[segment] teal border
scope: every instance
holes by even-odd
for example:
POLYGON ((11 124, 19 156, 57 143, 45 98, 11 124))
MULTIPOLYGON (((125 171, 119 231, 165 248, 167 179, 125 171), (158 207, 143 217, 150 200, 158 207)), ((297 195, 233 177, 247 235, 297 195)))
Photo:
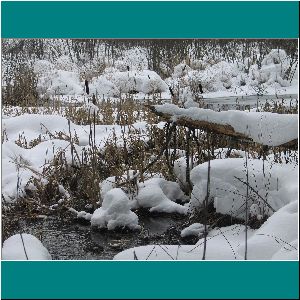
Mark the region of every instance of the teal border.
POLYGON ((168 299, 236 299, 240 298, 257 299, 298 299, 299 293, 299 279, 298 262, 215 262, 190 261, 178 262, 130 262, 126 261, 114 262, 105 261, 99 262, 65 262, 2 262, 2 298, 7 299, 36 299, 45 297, 55 299, 59 298, 80 299, 136 299, 140 298, 157 299, 161 298, 168 299))
POLYGON ((109 2, 97 2, 79 1, 74 2, 58 1, 54 2, 46 1, 15 1, 11 2, 2 1, 2 38, 138 38, 299 38, 299 3, 295 1, 258 1, 254 2, 248 1, 216 1, 190 2, 186 1, 174 2, 161 1, 157 2, 142 1, 126 2, 115 1, 109 2))
MULTIPOLYGON (((260 298, 295 299, 299 297, 299 262, 110 262, 106 261, 92 262, 75 261, 71 262, 16 262, 2 261, 2 299, 71 298, 75 299, 118 298, 171 298, 176 299, 183 298, 232 299, 243 298, 256 299, 260 298)), ((10 2, 2 1, 1 38, 298 38, 299 12, 299 2, 247 2, 119 2, 10 2)))

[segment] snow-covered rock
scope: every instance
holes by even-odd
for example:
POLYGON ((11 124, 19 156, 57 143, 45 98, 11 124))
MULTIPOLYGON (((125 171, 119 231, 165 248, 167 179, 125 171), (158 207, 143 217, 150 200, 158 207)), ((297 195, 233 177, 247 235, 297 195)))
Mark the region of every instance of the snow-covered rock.
POLYGON ((150 208, 150 212, 155 212, 176 213, 187 214, 187 207, 176 203, 176 200, 186 201, 187 198, 182 191, 177 183, 166 180, 162 178, 153 178, 139 184, 139 191, 137 197, 137 201, 139 206, 146 208, 150 208))
POLYGON ((130 229, 135 230, 140 229, 140 226, 138 224, 138 217, 135 213, 130 210, 131 206, 130 201, 126 194, 119 188, 115 188, 107 192, 103 200, 102 206, 100 208, 96 209, 91 218, 91 225, 100 228, 106 228, 109 230, 113 230, 120 227, 122 228, 126 227, 130 229))
POLYGON ((51 256, 48 251, 38 239, 34 236, 26 233, 16 234, 10 237, 4 241, 2 251, 2 259, 5 260, 52 260, 51 256))
POLYGON ((181 237, 194 236, 198 236, 204 232, 205 228, 205 226, 203 224, 199 223, 194 223, 189 226, 185 228, 181 231, 181 237))

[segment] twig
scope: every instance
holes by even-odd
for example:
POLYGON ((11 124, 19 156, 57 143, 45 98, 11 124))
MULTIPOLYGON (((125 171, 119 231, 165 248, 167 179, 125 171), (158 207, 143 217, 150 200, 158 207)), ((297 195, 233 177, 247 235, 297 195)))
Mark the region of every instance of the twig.
POLYGON ((248 186, 262 201, 274 212, 276 212, 276 211, 262 196, 252 187, 251 186, 249 183, 243 181, 239 178, 235 176, 233 177, 235 178, 241 182, 242 183, 248 186))
POLYGON ((21 232, 20 235, 22 243, 24 249, 25 257, 26 255, 26 260, 29 260, 28 257, 26 250, 25 245, 22 234, 21 232))

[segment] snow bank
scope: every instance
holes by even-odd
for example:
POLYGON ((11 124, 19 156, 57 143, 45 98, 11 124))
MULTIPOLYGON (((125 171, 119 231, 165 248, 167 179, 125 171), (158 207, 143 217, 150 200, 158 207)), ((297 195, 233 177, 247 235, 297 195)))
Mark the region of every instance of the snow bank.
MULTIPOLYGON (((9 142, 3 142, 2 147, 2 166, 3 170, 2 183, 2 193, 6 201, 11 202, 15 201, 18 196, 23 196, 26 185, 32 176, 40 178, 44 166, 52 162, 54 155, 60 151, 64 151, 66 160, 68 164, 72 164, 71 146, 68 140, 69 132, 69 124, 66 118, 56 115, 25 114, 15 117, 6 118, 2 122, 2 128, 5 132, 9 142), (32 143, 37 145, 29 149, 19 147, 14 142, 20 140, 20 136, 22 140, 26 140, 28 146, 32 143), (67 140, 58 139, 63 137, 67 140)), ((114 125, 95 125, 95 139, 96 143, 99 148, 104 148, 108 139, 115 135, 117 139, 117 145, 123 146, 123 130, 126 137, 129 135, 129 127, 114 125)), ((72 137, 77 137, 79 145, 74 144, 75 149, 80 158, 83 150, 88 150, 89 146, 89 134, 90 130, 89 125, 81 126, 70 122, 70 129, 72 137)), ((139 134, 140 138, 147 140, 146 136, 140 135, 146 128, 146 122, 139 122, 130 127, 136 129, 136 133, 130 133, 131 136, 139 134)))
POLYGON ((194 108, 184 109, 172 104, 155 105, 155 111, 173 116, 174 121, 181 118, 188 118, 197 121, 203 121, 223 125, 229 125, 233 127, 236 132, 248 136, 254 141, 264 145, 277 146, 288 142, 298 138, 298 115, 294 114, 280 114, 264 112, 231 111, 225 111, 217 112, 207 109, 194 108))
POLYGON ((143 183, 139 183, 139 191, 137 197, 138 206, 146 208, 150 208, 150 212, 155 212, 176 213, 187 214, 187 207, 179 204, 175 203, 176 200, 185 201, 187 200, 187 198, 182 191, 177 183, 166 180, 162 178, 153 178, 148 180, 143 183))
POLYGON ((10 237, 4 241, 2 251, 2 259, 5 260, 51 260, 51 256, 48 251, 43 245, 35 236, 28 234, 23 233, 21 234, 17 234, 10 237), (26 254, 25 252, 26 249, 26 254))
MULTIPOLYGON (((277 211, 263 224, 247 242, 247 255, 248 259, 265 260, 269 259, 282 260, 291 259, 298 260, 298 201, 296 200, 277 211)), ((245 242, 242 245, 238 247, 238 253, 242 256, 245 251, 245 242)))
MULTIPOLYGON (((298 260, 298 201, 296 200, 280 209, 275 213, 257 230, 247 228, 247 260, 298 260)), ((220 228, 215 228, 209 231, 207 238, 206 253, 205 260, 244 260, 245 256, 245 226, 238 224, 220 228)), ((202 260, 204 248, 204 238, 202 238, 194 245, 151 245, 132 248, 121 252, 114 257, 114 260, 133 260, 137 258, 139 260, 202 260)), ((190 234, 198 235, 198 232, 202 232, 203 224, 195 223, 183 230, 180 236, 186 236, 190 234)))
MULTIPOLYGON (((134 256, 139 260, 202 260, 204 245, 204 239, 200 239, 196 245, 151 245, 132 248, 121 252, 114 257, 114 260, 134 260, 134 256)), ((245 239, 244 225, 233 225, 227 227, 217 228, 210 231, 207 238, 206 259, 209 260, 238 260, 243 258, 237 254, 237 248, 245 239)), ((249 228, 248 233, 249 238, 253 235, 254 231, 249 228)))
MULTIPOLYGON (((254 189, 249 188, 249 194, 248 207, 250 208, 252 204, 257 204, 260 211, 259 215, 271 215, 273 211, 270 206, 276 211, 291 202, 296 200, 298 196, 298 177, 297 168, 290 164, 280 164, 268 161, 264 161, 256 159, 248 159, 249 181, 249 186, 254 189)), ((227 214, 244 219, 245 213, 246 185, 239 180, 246 182, 246 170, 244 158, 229 158, 227 159, 217 159, 211 161, 210 180, 210 196, 218 213, 227 214)), ((191 180, 193 184, 193 189, 190 204, 192 210, 202 205, 207 193, 207 174, 208 164, 207 162, 195 167, 191 172, 191 180)))
POLYGON ((136 214, 130 210, 131 207, 129 198, 127 196, 120 188, 115 188, 106 193, 101 207, 96 210, 93 214, 91 218, 91 225, 100 228, 106 228, 109 230, 113 230, 119 227, 128 227, 129 229, 136 230, 141 228, 138 224, 138 218, 136 214))
MULTIPOLYGON (((67 163, 71 164, 72 160, 71 155, 71 150, 69 146, 69 142, 62 140, 54 140, 50 141, 45 141, 30 149, 24 149, 12 142, 4 142, 2 145, 2 191, 3 198, 8 202, 14 202, 17 198, 25 195, 25 189, 31 177, 42 179, 42 172, 44 167, 52 162, 55 156, 59 151, 64 150, 67 163)), ((74 145, 75 149, 80 153, 80 148, 76 145, 74 145)))
MULTIPOLYGON (((17 141, 20 135, 25 137, 28 143, 33 140, 40 139, 44 141, 52 139, 60 133, 66 136, 69 136, 69 123, 67 118, 60 116, 54 115, 25 114, 18 116, 4 119, 2 123, 2 130, 4 130, 9 141, 17 141)), ((122 129, 127 136, 129 126, 111 125, 96 125, 95 130, 96 144, 104 147, 106 140, 114 133, 117 137, 117 144, 123 145, 123 141, 121 140, 122 134, 122 129)), ((70 129, 72 137, 78 136, 79 146, 87 146, 89 142, 90 125, 77 125, 70 121, 70 129)), ((136 129, 136 133, 140 130, 142 133, 146 130, 147 122, 139 122, 131 125, 130 127, 136 129)), ((97 107, 91 104, 85 108, 94 107, 97 111, 97 107)), ((141 139, 145 136, 141 135, 141 139)))
MULTIPOLYGON (((298 260, 298 201, 295 201, 282 208, 271 216, 258 230, 247 228, 247 259, 252 260, 298 260)), ((237 224, 231 226, 214 229, 208 232, 205 260, 244 260, 245 256, 245 226, 237 224)), ((194 245, 151 245, 132 248, 121 252, 114 257, 114 260, 133 260, 137 258, 139 260, 202 260, 204 248, 204 237, 194 245)), ((201 231, 203 225, 195 223, 182 231, 182 236, 189 234, 198 234, 198 230, 201 231)))

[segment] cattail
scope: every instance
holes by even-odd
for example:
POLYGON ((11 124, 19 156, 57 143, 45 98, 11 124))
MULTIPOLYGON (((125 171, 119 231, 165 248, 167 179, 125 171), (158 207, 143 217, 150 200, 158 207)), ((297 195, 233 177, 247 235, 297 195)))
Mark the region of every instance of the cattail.
POLYGON ((88 80, 85 80, 85 90, 88 95, 89 95, 89 91, 88 80))
POLYGON ((199 90, 202 95, 203 93, 203 88, 200 82, 199 85, 199 90))
POLYGON ((169 91, 170 91, 172 97, 176 96, 175 95, 171 87, 169 87, 169 91))

